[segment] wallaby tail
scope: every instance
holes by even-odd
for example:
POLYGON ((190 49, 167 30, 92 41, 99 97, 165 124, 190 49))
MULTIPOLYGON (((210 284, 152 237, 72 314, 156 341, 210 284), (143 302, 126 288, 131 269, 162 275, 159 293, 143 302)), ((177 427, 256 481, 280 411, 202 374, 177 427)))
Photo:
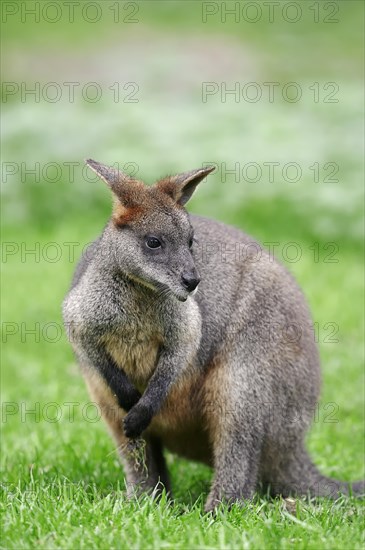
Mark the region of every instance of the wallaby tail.
POLYGON ((365 496, 365 481, 363 480, 352 482, 345 482, 332 478, 327 477, 321 474, 314 464, 311 463, 311 474, 307 482, 306 486, 303 487, 301 493, 302 495, 306 494, 313 498, 322 497, 330 498, 336 500, 342 495, 351 496, 365 496))
POLYGON ((293 458, 281 464, 280 472, 276 472, 270 490, 271 494, 287 496, 293 495, 308 496, 311 498, 325 497, 333 499, 337 499, 343 495, 360 497, 365 495, 365 481, 345 482, 322 475, 317 468, 312 462, 306 451, 303 449, 297 455, 295 459, 293 458))

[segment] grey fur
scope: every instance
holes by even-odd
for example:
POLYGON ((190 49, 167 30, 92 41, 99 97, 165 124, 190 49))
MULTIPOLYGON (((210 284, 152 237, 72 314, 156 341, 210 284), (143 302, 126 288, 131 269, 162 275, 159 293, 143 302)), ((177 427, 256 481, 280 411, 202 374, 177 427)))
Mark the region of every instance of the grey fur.
MULTIPOLYGON (((160 481, 169 489, 168 475, 161 448, 166 447, 185 457, 205 462, 214 467, 214 478, 205 508, 210 511, 222 500, 232 502, 251 498, 258 487, 269 487, 272 494, 299 494, 335 497, 350 490, 348 484, 327 478, 319 473, 305 450, 304 439, 311 422, 320 391, 320 366, 310 315, 304 298, 293 277, 254 240, 239 230, 216 221, 188 215, 182 206, 190 197, 196 186, 211 170, 201 169, 168 179, 147 191, 149 205, 143 216, 119 228, 110 220, 101 236, 90 248, 77 268, 71 289, 63 304, 63 313, 72 344, 93 397, 98 400, 110 429, 117 442, 125 468, 129 492, 154 489, 160 481), (188 272, 200 275, 201 281, 194 295, 181 286, 181 274, 188 272), (145 249, 145 235, 156 235, 164 241, 164 250, 156 254, 145 249), (142 463, 136 456, 126 435, 137 437, 142 433, 144 445, 142 463), (188 248, 193 231, 197 242, 188 248)), ((123 207, 123 185, 133 182, 120 173, 119 182, 114 169, 109 184, 123 207)), ((108 180, 108 167, 89 161, 103 179, 108 180)), ((364 482, 359 482, 351 489, 356 494, 364 491, 364 482)), ((130 204, 136 204, 135 196, 128 199, 130 204)))

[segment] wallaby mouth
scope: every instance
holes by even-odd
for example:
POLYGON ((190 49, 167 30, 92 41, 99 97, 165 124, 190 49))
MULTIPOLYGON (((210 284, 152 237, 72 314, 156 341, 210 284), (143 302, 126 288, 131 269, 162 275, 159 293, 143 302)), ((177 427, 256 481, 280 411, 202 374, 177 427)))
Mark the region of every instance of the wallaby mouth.
POLYGON ((159 282, 155 282, 154 285, 154 290, 158 292, 159 297, 167 297, 172 296, 178 300, 178 301, 185 302, 190 294, 185 290, 181 289, 181 293, 175 290, 168 285, 164 283, 159 282))
POLYGON ((189 296, 193 296, 197 293, 200 280, 199 276, 196 274, 194 278, 182 277, 180 283, 180 285, 163 283, 159 281, 155 281, 151 284, 155 289, 161 297, 166 296, 173 296, 180 302, 186 302, 189 296))
POLYGON ((177 299, 182 302, 186 302, 189 297, 193 297, 197 292, 198 290, 198 286, 199 285, 195 286, 194 290, 189 291, 183 296, 179 294, 176 294, 177 299))

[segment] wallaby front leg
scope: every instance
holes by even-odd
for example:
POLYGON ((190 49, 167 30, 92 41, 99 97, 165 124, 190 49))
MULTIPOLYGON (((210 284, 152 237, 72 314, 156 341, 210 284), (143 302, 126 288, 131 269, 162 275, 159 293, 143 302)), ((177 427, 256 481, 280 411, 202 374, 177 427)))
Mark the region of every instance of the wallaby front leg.
POLYGON ((141 394, 133 385, 129 380, 123 369, 119 367, 100 342, 85 338, 82 344, 82 349, 80 353, 81 359, 80 363, 90 365, 98 371, 117 399, 119 406, 126 411, 131 410, 134 405, 139 401, 141 394))
POLYGON ((164 344, 160 351, 159 359, 155 370, 140 400, 129 412, 124 420, 124 432, 129 437, 138 437, 149 425, 153 417, 160 409, 172 386, 180 380, 184 375, 188 375, 188 371, 197 367, 195 355, 199 347, 201 332, 201 318, 198 306, 193 300, 179 307, 173 301, 173 305, 167 300, 165 304, 166 309, 163 313, 164 317, 169 320, 168 326, 165 326, 164 344))
POLYGON ((155 371, 150 380, 144 393, 136 405, 132 408, 124 419, 124 430, 127 437, 134 438, 139 437, 144 430, 148 427, 153 417, 160 409, 171 387, 181 374, 188 366, 189 350, 180 350, 180 353, 162 353, 155 371))

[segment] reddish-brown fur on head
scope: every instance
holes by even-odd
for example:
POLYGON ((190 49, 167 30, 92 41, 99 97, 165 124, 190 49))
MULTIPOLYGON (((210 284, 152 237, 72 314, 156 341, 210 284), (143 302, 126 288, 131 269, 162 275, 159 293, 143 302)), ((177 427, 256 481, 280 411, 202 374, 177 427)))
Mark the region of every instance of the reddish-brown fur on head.
POLYGON ((178 175, 165 177, 156 183, 156 188, 171 197, 178 206, 184 206, 190 198, 198 185, 205 177, 215 169, 214 167, 210 166, 205 168, 197 169, 187 172, 182 173, 178 175))
POLYGON ((177 204, 175 200, 176 194, 176 184, 174 183, 173 176, 166 176, 158 181, 155 185, 158 190, 165 194, 169 197, 174 200, 175 204, 177 204))
POLYGON ((114 207, 112 217, 114 223, 118 228, 137 221, 143 216, 148 216, 148 214, 163 209, 164 211, 181 208, 172 198, 161 189, 156 186, 148 187, 139 181, 134 183, 136 192, 125 200, 125 196, 122 200, 117 197, 114 202, 114 207))
POLYGON ((142 215, 145 211, 142 207, 134 206, 128 208, 124 206, 120 203, 116 202, 113 210, 112 219, 114 223, 117 227, 121 227, 126 225, 134 221, 142 215))
POLYGON ((87 159, 86 164, 105 181, 113 192, 114 196, 114 207, 112 217, 113 222, 116 226, 121 227, 132 223, 153 210, 160 209, 164 210, 171 209, 181 209, 190 198, 199 182, 215 169, 213 167, 201 168, 189 172, 185 172, 175 176, 168 176, 158 181, 153 187, 149 187, 139 180, 134 179, 114 168, 106 166, 91 159, 87 159))

